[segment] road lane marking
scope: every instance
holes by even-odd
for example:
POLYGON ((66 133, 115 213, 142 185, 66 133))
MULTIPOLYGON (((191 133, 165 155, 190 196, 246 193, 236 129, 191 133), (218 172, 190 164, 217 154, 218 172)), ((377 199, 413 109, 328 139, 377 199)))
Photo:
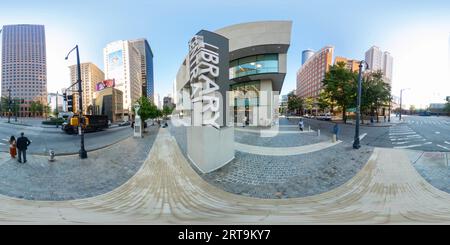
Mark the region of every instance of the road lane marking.
MULTIPOLYGON (((365 137, 367 136, 367 133, 365 133, 361 135, 360 134, 359 139, 360 141, 365 137)), ((351 142, 354 143, 354 140, 351 142)))
POLYGON ((406 137, 399 138, 395 138, 391 137, 391 139, 390 137, 391 141, 400 140, 406 140, 416 138, 423 138, 423 137, 419 135, 415 135, 415 136, 408 137, 404 138, 406 137))
POLYGON ((427 143, 415 145, 403 146, 394 147, 394 148, 399 149, 404 149, 418 147, 426 145, 432 144, 432 142, 427 142, 427 143))
POLYGON ((409 143, 414 142, 426 141, 426 139, 419 139, 421 140, 406 141, 396 142, 392 142, 393 145, 400 145, 409 143))
POLYGON ((443 143, 448 144, 450 145, 450 142, 445 141, 445 142, 443 143))
POLYGON ((416 132, 415 132, 411 131, 413 132, 401 133, 391 133, 388 135, 393 136, 399 136, 412 134, 416 134, 416 132))
POLYGON ((435 132, 435 134, 440 134, 440 132, 435 132))
POLYGON ((448 148, 444 146, 437 144, 437 146, 447 150, 450 150, 450 148, 448 148))

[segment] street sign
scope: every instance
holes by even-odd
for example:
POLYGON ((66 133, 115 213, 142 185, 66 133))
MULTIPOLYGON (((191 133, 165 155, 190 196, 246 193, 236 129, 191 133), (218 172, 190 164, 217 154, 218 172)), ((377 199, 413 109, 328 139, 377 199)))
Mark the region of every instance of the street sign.
POLYGON ((349 112, 356 112, 356 108, 350 108, 345 111, 349 112))

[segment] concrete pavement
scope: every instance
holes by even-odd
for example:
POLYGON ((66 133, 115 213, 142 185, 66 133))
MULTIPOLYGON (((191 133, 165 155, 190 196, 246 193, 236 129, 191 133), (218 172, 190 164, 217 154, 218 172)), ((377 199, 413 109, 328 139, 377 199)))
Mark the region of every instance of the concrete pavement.
POLYGON ((138 172, 122 186, 106 194, 81 200, 54 202, 43 202, 22 200, 0 196, 0 223, 50 223, 54 224, 113 223, 186 224, 360 224, 420 224, 427 223, 450 224, 450 195, 435 188, 421 177, 411 164, 407 154, 402 150, 377 148, 363 169, 354 177, 343 185, 329 192, 310 197, 282 200, 268 200, 251 198, 230 194, 212 186, 203 180, 190 166, 167 129, 161 129, 147 159, 138 172))

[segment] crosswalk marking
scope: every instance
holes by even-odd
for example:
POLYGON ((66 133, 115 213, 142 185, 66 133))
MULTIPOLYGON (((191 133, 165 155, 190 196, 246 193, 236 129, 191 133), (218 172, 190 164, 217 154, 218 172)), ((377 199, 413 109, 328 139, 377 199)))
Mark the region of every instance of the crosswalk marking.
POLYGON ((418 134, 408 126, 398 126, 400 127, 396 127, 390 128, 389 133, 389 138, 394 148, 403 149, 418 147, 432 144, 432 142, 427 142, 427 140, 422 136, 418 134))
POLYGON ((428 142, 424 144, 411 145, 405 146, 394 147, 394 148, 399 149, 404 149, 418 147, 425 145, 433 144, 431 143, 433 142, 428 142))
POLYGON ((450 150, 450 148, 443 146, 439 144, 437 144, 437 146, 447 150, 450 150))
POLYGON ((396 142, 392 142, 392 144, 397 145, 401 145, 413 142, 422 142, 427 140, 425 139, 419 139, 421 140, 412 141, 408 141, 396 142))

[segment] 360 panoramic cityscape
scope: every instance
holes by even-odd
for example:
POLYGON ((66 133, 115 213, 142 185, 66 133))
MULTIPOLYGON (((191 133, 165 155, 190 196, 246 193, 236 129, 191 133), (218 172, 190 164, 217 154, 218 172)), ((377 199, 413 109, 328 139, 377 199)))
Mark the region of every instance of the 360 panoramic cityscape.
POLYGON ((63 10, 80 11, 82 7, 67 3, 25 1, 29 7, 7 2, 0 17, 1 53, 0 154, 0 223, 55 224, 431 224, 450 224, 450 30, 449 3, 441 1, 409 2, 406 9, 400 2, 376 1, 376 5, 350 0, 346 1, 350 9, 333 1, 298 2, 286 1, 271 7, 270 1, 248 1, 235 8, 236 1, 224 2, 194 0, 195 4, 179 1, 136 1, 123 7, 124 1, 115 1, 107 10, 109 16, 128 16, 124 18, 104 18, 95 13, 103 4, 94 3, 78 17, 63 10), (382 18, 375 18, 381 9, 385 11, 382 18), (152 15, 146 15, 146 9, 152 9, 152 15))

